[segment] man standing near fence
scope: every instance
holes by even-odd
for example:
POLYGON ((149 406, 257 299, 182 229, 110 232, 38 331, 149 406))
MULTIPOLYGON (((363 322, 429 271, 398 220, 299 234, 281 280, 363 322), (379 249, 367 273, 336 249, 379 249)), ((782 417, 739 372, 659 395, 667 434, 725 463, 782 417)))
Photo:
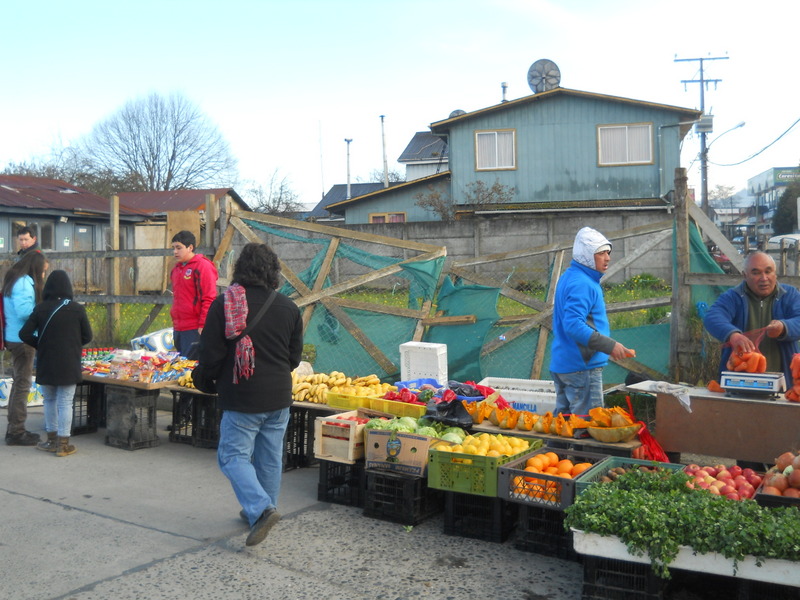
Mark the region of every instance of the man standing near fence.
MULTIPOLYGON (((199 346, 200 334, 204 326, 209 308, 216 297, 218 273, 214 263, 202 254, 195 253, 196 239, 192 232, 184 230, 175 234, 171 240, 173 253, 176 263, 171 272, 171 278, 173 301, 170 312, 173 323, 173 342, 176 350, 185 357, 196 361, 199 357, 199 346)), ((191 395, 181 393, 179 409, 182 421, 179 427, 191 421, 192 405, 191 395)))

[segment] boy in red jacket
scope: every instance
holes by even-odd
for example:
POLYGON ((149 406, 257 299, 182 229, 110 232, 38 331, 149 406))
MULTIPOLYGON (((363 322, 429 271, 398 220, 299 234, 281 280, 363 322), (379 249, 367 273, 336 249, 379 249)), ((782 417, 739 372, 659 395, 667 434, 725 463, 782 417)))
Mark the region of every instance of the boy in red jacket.
POLYGON ((173 295, 173 301, 170 312, 173 323, 173 340, 175 348, 184 357, 196 360, 199 352, 199 339, 209 307, 217 295, 217 286, 218 272, 213 262, 200 253, 195 253, 196 239, 192 232, 183 230, 173 236, 171 244, 176 263, 171 272, 171 280, 173 295))

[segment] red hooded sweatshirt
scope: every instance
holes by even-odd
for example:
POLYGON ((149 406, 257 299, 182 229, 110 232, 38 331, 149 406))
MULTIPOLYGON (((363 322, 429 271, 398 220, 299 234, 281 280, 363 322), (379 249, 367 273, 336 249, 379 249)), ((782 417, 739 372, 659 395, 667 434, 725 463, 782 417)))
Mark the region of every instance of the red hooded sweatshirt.
POLYGON ((203 328, 209 307, 217 295, 217 285, 218 273, 214 263, 202 254, 196 253, 187 263, 177 263, 171 272, 171 280, 173 295, 173 301, 170 312, 173 323, 173 328, 178 331, 188 331, 203 328))

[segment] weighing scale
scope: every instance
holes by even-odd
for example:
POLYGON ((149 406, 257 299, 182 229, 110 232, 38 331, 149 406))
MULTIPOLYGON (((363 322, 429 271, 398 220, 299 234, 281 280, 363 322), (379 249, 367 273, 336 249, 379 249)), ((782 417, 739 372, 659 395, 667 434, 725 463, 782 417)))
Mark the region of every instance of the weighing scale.
POLYGON ((728 396, 755 397, 767 396, 773 398, 786 391, 785 377, 783 373, 774 372, 754 373, 722 371, 720 381, 721 387, 725 389, 728 396))

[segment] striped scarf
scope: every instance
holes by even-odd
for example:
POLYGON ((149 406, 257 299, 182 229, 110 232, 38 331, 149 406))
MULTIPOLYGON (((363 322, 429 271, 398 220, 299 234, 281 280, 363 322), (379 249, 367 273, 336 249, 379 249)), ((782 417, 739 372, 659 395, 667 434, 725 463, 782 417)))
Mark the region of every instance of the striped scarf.
MULTIPOLYGON (((225 338, 229 340, 236 338, 245 330, 247 324, 248 306, 244 287, 235 282, 224 291, 225 338)), ((233 374, 233 383, 238 384, 240 376, 247 379, 253 374, 255 363, 255 351, 249 335, 245 335, 238 340, 235 350, 235 358, 233 374)))

